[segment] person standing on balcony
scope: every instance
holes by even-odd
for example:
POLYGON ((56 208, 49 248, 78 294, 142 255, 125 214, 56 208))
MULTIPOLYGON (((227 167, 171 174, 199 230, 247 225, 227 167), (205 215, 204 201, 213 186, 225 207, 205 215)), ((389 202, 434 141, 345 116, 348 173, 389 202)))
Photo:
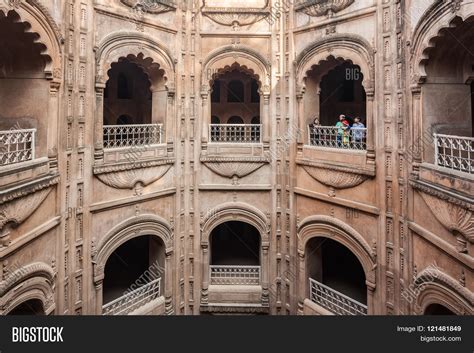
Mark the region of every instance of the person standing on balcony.
POLYGON ((316 116, 314 119, 312 127, 311 141, 311 145, 315 146, 319 145, 320 141, 319 130, 320 124, 319 117, 316 116))
POLYGON ((355 148, 359 149, 363 147, 363 141, 365 137, 365 126, 361 121, 360 117, 354 117, 354 122, 351 128, 352 137, 352 141, 354 145, 355 148))
POLYGON ((337 147, 342 147, 343 144, 346 145, 348 144, 349 136, 348 132, 349 124, 349 123, 346 118, 342 113, 339 117, 339 121, 336 123, 337 133, 337 147))

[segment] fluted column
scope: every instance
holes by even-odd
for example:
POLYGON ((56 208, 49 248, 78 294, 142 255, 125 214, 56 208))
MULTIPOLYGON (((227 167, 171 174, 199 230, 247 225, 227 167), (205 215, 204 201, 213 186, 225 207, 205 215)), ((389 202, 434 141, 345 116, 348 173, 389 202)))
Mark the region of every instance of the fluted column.
POLYGON ((209 101, 209 90, 207 86, 203 86, 201 90, 202 105, 201 120, 202 128, 202 132, 201 141, 206 144, 209 140, 209 133, 208 135, 210 121, 211 117, 211 105, 209 101))
POLYGON ((413 133, 412 138, 412 143, 411 145, 413 150, 409 151, 413 161, 413 169, 416 173, 419 169, 419 165, 423 160, 421 139, 422 133, 422 123, 421 100, 421 88, 418 84, 411 87, 412 97, 412 129, 413 133))
POLYGON ((54 81, 50 83, 49 96, 48 113, 49 121, 48 119, 47 142, 47 154, 51 170, 53 171, 57 170, 58 164, 58 134, 59 104, 59 92, 60 84, 54 81))
POLYGON ((172 145, 174 140, 175 122, 175 90, 169 90, 167 96, 166 114, 164 128, 165 130, 166 142, 168 145, 172 145))
POLYGON ((298 125, 298 130, 299 128, 300 133, 298 133, 297 142, 298 145, 303 145, 305 142, 307 138, 306 136, 308 131, 305 125, 304 108, 303 100, 304 94, 303 90, 299 89, 296 96, 297 100, 298 125))

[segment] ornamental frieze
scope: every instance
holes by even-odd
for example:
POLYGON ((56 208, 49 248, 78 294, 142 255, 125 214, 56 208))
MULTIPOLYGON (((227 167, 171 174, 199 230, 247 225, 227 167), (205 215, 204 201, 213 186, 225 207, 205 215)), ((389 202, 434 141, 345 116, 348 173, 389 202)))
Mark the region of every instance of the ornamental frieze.
POLYGON ((201 158, 201 162, 208 168, 215 173, 221 176, 228 178, 242 178, 256 171, 269 162, 268 158, 264 157, 225 157, 217 156, 215 157, 209 156, 201 158))

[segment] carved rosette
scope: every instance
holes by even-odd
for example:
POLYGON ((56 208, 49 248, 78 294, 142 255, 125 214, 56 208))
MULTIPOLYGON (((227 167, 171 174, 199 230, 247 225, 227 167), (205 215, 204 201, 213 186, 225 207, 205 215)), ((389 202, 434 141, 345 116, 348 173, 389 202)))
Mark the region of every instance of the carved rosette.
POLYGON ((22 186, 13 190, 6 191, 2 196, 0 200, 0 248, 4 246, 8 246, 10 242, 9 235, 10 226, 16 226, 22 223, 37 209, 50 193, 54 185, 58 183, 60 177, 52 176, 40 180, 27 186, 22 186))
POLYGON ((147 186, 163 177, 167 173, 174 163, 173 160, 166 159, 151 163, 131 164, 94 167, 94 173, 101 182, 111 187, 121 189, 134 189, 138 185, 147 186))
POLYGON ((300 164, 307 173, 315 180, 329 187, 337 189, 344 189, 358 186, 371 177, 375 176, 375 170, 369 170, 336 166, 337 165, 328 165, 320 163, 305 161, 299 161, 298 164, 300 164))
POLYGON ((296 11, 300 11, 310 16, 323 16, 325 15, 332 16, 332 14, 339 12, 345 9, 354 3, 354 0, 300 0, 296 7, 296 11))
POLYGON ((424 200, 438 221, 450 231, 457 231, 466 238, 469 242, 474 243, 474 219, 473 210, 462 206, 448 201, 437 196, 422 191, 421 195, 424 200))
POLYGON ((145 0, 121 0, 122 3, 130 7, 136 11, 139 11, 147 13, 157 14, 175 10, 176 8, 175 2, 171 0, 157 0, 153 1, 145 0))
POLYGON ((235 177, 242 178, 256 171, 269 162, 269 160, 264 157, 205 157, 200 159, 210 170, 219 175, 228 178, 233 178, 235 177))

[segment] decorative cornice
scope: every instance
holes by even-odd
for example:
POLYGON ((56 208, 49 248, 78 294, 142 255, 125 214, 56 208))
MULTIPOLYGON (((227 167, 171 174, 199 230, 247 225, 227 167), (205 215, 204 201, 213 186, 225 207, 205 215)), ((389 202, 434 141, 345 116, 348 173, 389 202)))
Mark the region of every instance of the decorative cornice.
POLYGON ((470 211, 474 211, 474 200, 470 197, 460 194, 437 185, 434 185, 425 181, 411 179, 409 182, 411 186, 415 189, 424 193, 458 206, 470 211))
MULTIPOLYGON (((54 185, 58 184, 59 180, 59 175, 55 174, 53 175, 49 175, 45 177, 40 178, 27 183, 21 184, 5 190, 0 191, 0 206, 6 203, 8 203, 16 199, 24 197, 37 192, 44 189, 49 188, 54 185)), ((22 202, 25 200, 21 200, 22 202)))
POLYGON ((313 161, 305 159, 297 159, 297 164, 302 166, 305 171, 314 179, 327 186, 336 188, 337 189, 344 189, 357 186, 361 184, 368 179, 375 176, 375 165, 373 169, 356 167, 344 166, 318 161, 313 161))
POLYGON ((152 1, 140 0, 120 0, 122 4, 130 7, 136 11, 140 11, 145 13, 158 14, 166 12, 173 11, 176 9, 176 3, 172 0, 156 0, 152 1))
POLYGON ((326 15, 332 17, 334 13, 340 12, 348 7, 354 3, 354 0, 300 0, 295 7, 296 12, 303 12, 310 16, 322 16, 326 15))
POLYGON ((200 161, 213 172, 221 176, 229 178, 237 177, 240 178, 244 177, 254 172, 259 169, 265 164, 270 162, 267 157, 233 157, 211 156, 204 157, 201 157, 200 161))
POLYGON ((143 186, 147 186, 163 177, 167 173, 174 163, 174 159, 163 159, 159 160, 147 161, 128 163, 123 163, 110 165, 94 166, 94 173, 99 180, 110 187, 121 189, 134 189, 139 183, 143 186))
POLYGON ((265 6, 262 8, 238 7, 240 8, 222 7, 212 7, 206 6, 206 1, 203 0, 203 6, 201 10, 202 14, 217 23, 227 26, 245 26, 253 24, 262 20, 269 16, 270 14, 269 0, 267 0, 265 6))

